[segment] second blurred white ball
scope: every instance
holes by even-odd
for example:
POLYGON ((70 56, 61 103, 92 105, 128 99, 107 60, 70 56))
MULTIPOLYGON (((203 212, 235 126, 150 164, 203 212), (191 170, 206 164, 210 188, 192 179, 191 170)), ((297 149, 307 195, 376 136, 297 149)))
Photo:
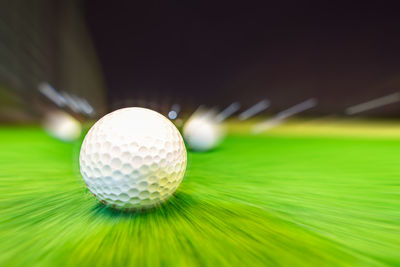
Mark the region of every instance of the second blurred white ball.
POLYGON ((186 123, 183 128, 183 136, 187 144, 191 150, 200 151, 205 151, 210 150, 218 146, 222 140, 224 133, 223 128, 220 123, 215 122, 214 117, 202 116, 196 116, 189 119, 186 123))

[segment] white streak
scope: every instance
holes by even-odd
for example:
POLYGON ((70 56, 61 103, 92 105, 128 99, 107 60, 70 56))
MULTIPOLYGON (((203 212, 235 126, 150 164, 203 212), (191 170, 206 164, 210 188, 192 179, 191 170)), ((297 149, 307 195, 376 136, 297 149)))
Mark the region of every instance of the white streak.
POLYGON ((266 109, 270 106, 270 102, 267 100, 265 99, 257 103, 251 107, 239 114, 238 118, 240 119, 238 120, 246 120, 252 117, 266 109))
POLYGON ((366 102, 350 107, 346 109, 345 113, 349 115, 352 115, 366 111, 377 108, 400 101, 400 93, 398 92, 385 96, 366 102))
POLYGON ((81 98, 76 96, 72 96, 74 99, 76 103, 79 107, 79 111, 80 109, 81 113, 83 113, 87 115, 91 115, 93 112, 93 108, 89 105, 87 101, 81 98))
POLYGON ((254 126, 252 130, 252 133, 259 133, 268 130, 277 126, 278 126, 283 123, 284 120, 275 118, 272 118, 272 119, 262 122, 254 126))
POLYGON ((283 123, 285 119, 286 119, 299 113, 311 108, 315 107, 318 101, 314 98, 307 100, 296 105, 290 108, 280 112, 272 118, 263 122, 260 123, 254 126, 252 130, 253 133, 260 133, 260 132, 268 130, 277 126, 283 123))
POLYGON ((66 99, 66 103, 69 108, 74 112, 76 113, 80 113, 81 111, 79 104, 76 102, 75 98, 66 92, 62 92, 62 96, 66 99))
POLYGON ((50 100, 54 103, 59 107, 65 107, 67 103, 66 99, 52 87, 49 83, 45 82, 43 82, 38 85, 38 90, 50 100))
POLYGON ((233 114, 234 113, 240 109, 240 103, 238 102, 234 102, 218 114, 215 119, 217 123, 218 122, 219 123, 223 121, 233 114))
POLYGON ((94 114, 94 110, 92 106, 88 103, 89 102, 85 99, 80 98, 80 102, 85 113, 89 115, 93 115, 94 114))
POLYGON ((299 113, 311 108, 312 108, 317 105, 317 100, 314 98, 307 100, 296 105, 290 108, 278 113, 276 116, 277 119, 285 119, 299 113))

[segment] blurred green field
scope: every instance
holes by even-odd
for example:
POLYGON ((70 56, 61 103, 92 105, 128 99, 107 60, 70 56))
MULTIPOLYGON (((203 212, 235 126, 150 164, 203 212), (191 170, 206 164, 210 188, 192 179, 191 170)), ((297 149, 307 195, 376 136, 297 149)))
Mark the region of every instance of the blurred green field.
POLYGON ((269 265, 286 266, 315 265, 342 266, 357 265, 361 266, 400 265, 400 134, 397 138, 398 127, 378 130, 366 124, 358 131, 354 131, 354 124, 336 123, 337 134, 317 123, 300 127, 292 124, 258 136, 249 135, 247 125, 230 123, 229 128, 232 132, 218 149, 207 153, 189 153, 186 175, 175 196, 162 207, 143 213, 124 213, 111 210, 98 203, 86 188, 80 176, 78 163, 79 143, 63 143, 51 138, 37 127, 0 127, 0 266, 144 266, 239 266, 262 266, 269 265))

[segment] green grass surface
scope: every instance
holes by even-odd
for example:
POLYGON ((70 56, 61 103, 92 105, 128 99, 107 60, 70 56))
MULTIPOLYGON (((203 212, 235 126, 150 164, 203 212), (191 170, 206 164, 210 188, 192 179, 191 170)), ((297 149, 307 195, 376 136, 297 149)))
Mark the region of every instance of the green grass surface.
POLYGON ((169 266, 241 266, 281 265, 286 266, 313 265, 349 266, 400 265, 400 139, 340 137, 317 137, 278 135, 251 136, 245 133, 230 135, 219 149, 206 153, 189 153, 187 173, 175 196, 160 208, 143 213, 124 213, 111 210, 100 205, 88 191, 79 175, 78 162, 79 144, 62 143, 49 137, 36 127, 2 127, 0 134, 0 266, 112 266, 130 265, 169 266))

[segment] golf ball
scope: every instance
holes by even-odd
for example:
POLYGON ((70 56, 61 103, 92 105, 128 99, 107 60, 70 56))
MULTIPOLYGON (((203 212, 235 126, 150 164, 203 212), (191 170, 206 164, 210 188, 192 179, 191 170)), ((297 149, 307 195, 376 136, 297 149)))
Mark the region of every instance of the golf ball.
POLYGON ((53 111, 47 113, 44 118, 43 122, 43 126, 47 133, 56 138, 62 141, 69 142, 77 140, 81 136, 82 128, 80 122, 70 115, 62 111, 53 111))
POLYGON ((156 206, 169 198, 175 191, 182 181, 185 172, 187 160, 186 149, 182 137, 176 127, 164 116, 154 111, 143 108, 132 107, 117 110, 106 115, 94 124, 84 139, 80 152, 80 171, 89 190, 101 201, 105 204, 115 208, 124 210, 150 208, 156 206))
POLYGON ((205 151, 210 150, 218 146, 223 137, 223 130, 220 124, 214 121, 213 118, 203 117, 199 117, 191 118, 184 126, 183 131, 183 135, 187 144, 190 149, 197 151, 205 151))

